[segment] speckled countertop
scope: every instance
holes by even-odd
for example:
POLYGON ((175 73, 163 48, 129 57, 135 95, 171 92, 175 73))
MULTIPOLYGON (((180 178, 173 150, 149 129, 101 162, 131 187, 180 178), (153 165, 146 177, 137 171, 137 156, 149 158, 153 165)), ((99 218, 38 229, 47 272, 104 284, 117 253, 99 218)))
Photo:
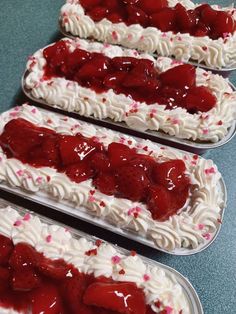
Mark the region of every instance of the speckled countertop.
MULTIPOLYGON (((134 249, 141 254, 173 267, 189 279, 196 289, 200 297, 206 314, 236 314, 236 247, 235 243, 236 227, 236 164, 235 160, 236 150, 236 138, 223 147, 207 153, 205 156, 214 160, 222 173, 228 189, 228 204, 222 228, 218 238, 207 250, 194 256, 184 257, 176 257, 161 253, 101 229, 79 221, 74 221, 70 218, 53 213, 49 214, 54 218, 70 224, 79 229, 86 231, 130 249, 134 249)), ((20 105, 25 100, 21 91, 20 84, 21 77, 24 70, 27 57, 43 46, 60 38, 57 27, 58 12, 64 0, 23 0, 1 0, 0 19, 0 113, 16 104, 20 105)), ((216 1, 214 2, 224 6, 229 5, 231 1, 216 1)), ((232 83, 236 84, 236 73, 231 76, 232 83)), ((34 206, 35 210, 45 213, 45 209, 34 206)), ((21 204, 21 200, 15 198, 14 201, 21 204)), ((0 196, 8 197, 0 191, 0 196)))

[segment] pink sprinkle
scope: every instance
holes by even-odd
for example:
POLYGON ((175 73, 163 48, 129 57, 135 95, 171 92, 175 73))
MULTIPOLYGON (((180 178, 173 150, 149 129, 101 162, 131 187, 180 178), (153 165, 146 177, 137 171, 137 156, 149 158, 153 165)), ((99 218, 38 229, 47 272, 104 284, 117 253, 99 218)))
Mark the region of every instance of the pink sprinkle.
POLYGON ((34 114, 36 113, 36 109, 34 108, 30 111, 34 114))
POLYGON ((144 40, 144 36, 142 35, 140 38, 141 41, 144 40))
POLYGON ((69 232, 69 228, 65 228, 64 230, 65 232, 69 232))
POLYGON ((16 112, 10 112, 9 116, 10 115, 11 117, 15 117, 19 114, 16 112))
POLYGON ((15 227, 18 227, 23 223, 19 220, 17 220, 14 224, 15 227))
POLYGON ((203 134, 207 135, 209 132, 209 130, 207 129, 203 129, 203 134))
POLYGON ((0 163, 2 161, 2 157, 0 157, 0 163))
POLYGON ((203 230, 205 226, 204 224, 198 224, 198 228, 199 230, 203 230))
POLYGON ((113 256, 112 258, 112 262, 113 264, 117 264, 120 263, 121 259, 120 257, 116 255, 117 256, 113 256))
POLYGON ((177 125, 175 124, 179 124, 179 120, 177 118, 173 118, 172 120, 172 124, 177 125))
POLYGON ((137 214, 141 212, 143 210, 141 208, 137 206, 137 207, 132 208, 128 210, 128 215, 131 216, 133 214, 137 214))
POLYGON ((124 144, 125 143, 125 139, 121 137, 119 140, 119 143, 124 144))
POLYGON ((95 202, 95 198, 94 197, 90 195, 88 199, 89 202, 95 202))
POLYGON ((228 37, 229 35, 229 33, 225 33, 227 32, 223 33, 223 37, 224 39, 228 37))
POLYGON ((168 306, 166 307, 165 308, 166 314, 171 314, 173 310, 174 309, 168 306))
POLYGON ((114 40, 118 40, 118 37, 117 32, 113 31, 112 33, 112 37, 114 40))
POLYGON ((182 37, 179 36, 177 39, 178 41, 182 41, 182 37))
POLYGON ((178 65, 182 64, 182 62, 178 60, 172 60, 171 65, 178 65))
POLYGON ((49 243, 52 241, 52 236, 50 235, 49 234, 46 238, 46 242, 49 243))
POLYGON ((211 235, 208 233, 204 234, 203 233, 203 237, 207 240, 210 240, 211 239, 211 235))
POLYGON ((163 38, 167 37, 167 34, 166 33, 162 33, 161 37, 163 38))
POLYGON ((42 183, 43 179, 42 177, 37 177, 36 182, 40 184, 42 183))
POLYGON ((150 276, 146 274, 143 276, 144 281, 149 281, 150 280, 150 276))
POLYGON ((106 43, 104 45, 105 48, 109 48, 110 46, 110 44, 106 43))
POLYGON ((34 61, 35 59, 35 57, 31 55, 31 56, 28 57, 29 62, 30 61, 34 61))
POLYGON ((213 167, 209 168, 204 170, 204 171, 206 175, 215 174, 216 172, 215 168, 213 167))
POLYGON ((207 46, 203 46, 202 49, 203 51, 207 51, 208 49, 208 47, 207 46))
POLYGON ((20 170, 16 171, 16 174, 19 176, 23 176, 24 175, 24 171, 23 170, 20 170))
POLYGON ((25 215, 23 218, 24 221, 29 221, 31 219, 31 215, 28 213, 26 214, 25 215))
POLYGON ((128 34, 128 40, 132 40, 133 37, 132 34, 128 34))

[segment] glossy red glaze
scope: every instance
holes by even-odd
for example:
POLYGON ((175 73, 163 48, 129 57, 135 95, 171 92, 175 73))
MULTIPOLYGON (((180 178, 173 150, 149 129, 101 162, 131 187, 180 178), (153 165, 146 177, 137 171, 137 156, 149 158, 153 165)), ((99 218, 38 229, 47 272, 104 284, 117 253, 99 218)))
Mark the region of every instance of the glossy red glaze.
POLYGON ((215 10, 208 4, 204 4, 197 7, 193 10, 187 10, 184 6, 179 3, 174 7, 168 7, 168 0, 122 0, 124 1, 116 0, 103 1, 95 0, 81 0, 80 3, 85 10, 85 13, 90 16, 93 20, 97 22, 105 18, 114 23, 124 22, 126 25, 139 24, 144 27, 154 26, 164 32, 169 31, 176 33, 189 33, 194 36, 208 36, 213 39, 224 37, 224 33, 232 34, 235 30, 236 24, 235 22, 229 13, 219 10, 215 10))
MULTIPOLYGON (((189 179, 185 174, 186 169, 185 164, 182 160, 171 160, 166 162, 158 163, 153 157, 137 153, 135 149, 123 144, 113 142, 109 144, 107 149, 94 138, 87 138, 79 134, 74 136, 68 135, 62 135, 50 130, 35 125, 25 120, 19 118, 14 119, 7 123, 0 137, 0 144, 8 158, 16 158, 35 167, 42 167, 47 166, 52 167, 65 174, 73 181, 78 183, 92 178, 93 185, 100 191, 105 194, 141 202, 147 205, 147 209, 151 211, 153 218, 163 221, 183 207, 188 197, 190 184, 189 179)), ((11 248, 7 242, 0 252, 0 261, 5 261, 11 248)), ((9 261, 17 267, 18 259, 14 260, 14 253, 9 261)), ((33 256, 30 251, 28 255, 33 256)))
POLYGON ((0 263, 0 307, 7 308, 12 308, 18 311, 27 312, 31 310, 33 314, 116 314, 120 313, 129 314, 142 314, 149 313, 150 309, 145 302, 144 292, 133 283, 125 282, 121 283, 115 281, 110 278, 101 277, 95 278, 94 276, 81 273, 72 265, 67 263, 63 260, 51 260, 45 257, 28 244, 20 243, 14 246, 11 240, 1 235, 0 236, 0 246, 4 248, 6 244, 11 247, 10 253, 5 261, 0 263), (129 299, 126 303, 127 295, 129 295, 129 299))
MULTIPOLYGON (((132 97, 135 101, 144 102, 148 105, 153 104, 167 105, 166 109, 173 109, 177 107, 182 107, 191 113, 202 112, 208 111, 216 105, 216 97, 205 87, 204 87, 211 96, 210 101, 208 95, 201 93, 204 101, 198 106, 194 100, 194 106, 189 105, 193 91, 196 87, 196 71, 194 67, 190 65, 179 65, 168 70, 166 72, 158 73, 153 62, 147 59, 139 59, 132 57, 119 57, 109 58, 101 53, 90 53, 84 50, 77 48, 71 53, 65 41, 60 41, 49 47, 44 49, 43 54, 47 61, 45 68, 44 80, 49 80, 53 77, 65 77, 66 79, 78 82, 80 86, 90 88, 99 93, 107 91, 111 89, 117 94, 124 94, 129 97, 132 97), (188 102, 184 101, 188 96, 188 102)), ((167 16, 164 23, 168 23, 167 16)), ((170 14, 163 11, 163 14, 170 14)), ((160 21, 159 17, 157 16, 158 21, 160 21)))

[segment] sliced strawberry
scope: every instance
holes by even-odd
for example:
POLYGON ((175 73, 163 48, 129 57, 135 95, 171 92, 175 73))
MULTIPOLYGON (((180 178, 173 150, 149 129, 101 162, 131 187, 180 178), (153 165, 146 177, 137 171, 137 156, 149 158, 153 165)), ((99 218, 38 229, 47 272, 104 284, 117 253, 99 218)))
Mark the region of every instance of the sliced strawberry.
POLYGON ((101 54, 97 53, 93 53, 92 59, 88 62, 87 62, 83 65, 82 66, 77 73, 79 79, 83 80, 92 79, 90 78, 104 79, 108 72, 109 60, 109 58, 101 54))
POLYGON ((156 163, 153 157, 146 155, 142 154, 138 154, 129 162, 129 166, 130 165, 136 168, 136 167, 141 169, 149 176, 151 173, 156 163))
POLYGON ((207 25, 212 25, 213 22, 217 19, 218 11, 213 9, 209 4, 204 4, 206 5, 202 8, 201 13, 201 21, 207 25))
MULTIPOLYGON (((147 96, 150 96, 150 99, 152 99, 154 93, 155 94, 158 92, 161 85, 160 81, 154 78, 152 79, 148 79, 146 82, 145 90, 145 94, 148 100, 149 97, 147 96), (148 93, 149 93, 151 94, 148 95, 148 93)), ((155 102, 154 100, 153 103, 155 102)))
POLYGON ((174 9, 167 7, 166 7, 155 13, 150 16, 150 22, 151 26, 153 26, 159 29, 163 32, 174 30, 176 21, 175 20, 175 13, 174 9))
POLYGON ((220 37, 224 37, 224 34, 232 34, 235 30, 235 28, 236 24, 234 20, 227 12, 219 11, 215 20, 212 25, 212 35, 214 39, 216 39, 220 37))
POLYGON ((172 68, 160 74, 160 79, 163 84, 169 86, 182 89, 183 88, 190 87, 194 85, 196 80, 196 70, 194 66, 188 64, 184 64, 172 68))
POLYGON ((93 177, 94 173, 94 172, 89 163, 88 163, 84 161, 81 162, 67 166, 65 170, 66 175, 73 181, 77 183, 79 183, 87 180, 93 177))
POLYGON ((160 185, 155 185, 157 186, 152 186, 149 191, 147 203, 147 207, 150 211, 154 220, 163 221, 167 220, 171 214, 170 212, 172 208, 172 206, 170 192, 160 185))
POLYGON ((42 258, 38 264, 37 269, 40 274, 42 274, 47 277, 58 280, 64 280, 69 272, 70 268, 68 266, 64 261, 65 260, 51 260, 44 258, 42 258))
POLYGON ((189 196, 189 189, 190 187, 188 178, 185 177, 186 183, 185 182, 185 187, 182 189, 180 193, 176 193, 175 191, 171 191, 170 193, 172 206, 174 212, 175 212, 182 208, 186 203, 187 199, 189 196))
POLYGON ((2 293, 6 291, 9 287, 9 282, 11 275, 9 268, 5 268, 0 266, 0 293, 2 293))
POLYGON ((180 31, 185 32, 190 32, 190 31, 196 24, 196 19, 194 19, 192 14, 190 14, 182 4, 178 3, 175 7, 175 12, 176 22, 180 30, 180 31))
POLYGON ((199 37, 208 36, 210 31, 210 28, 203 23, 202 22, 198 22, 197 26, 193 29, 192 34, 195 36, 199 37))
POLYGON ((180 190, 185 187, 186 180, 185 179, 185 173, 184 173, 186 169, 185 163, 181 160, 176 159, 161 163, 156 163, 155 167, 154 167, 152 175, 153 179, 156 183, 165 187, 169 190, 179 189, 180 190))
POLYGON ((62 66, 65 62, 66 59, 69 54, 69 50, 67 46, 65 41, 61 40, 56 43, 55 44, 44 49, 43 54, 48 63, 51 68, 56 68, 62 66))
POLYGON ((14 270, 19 271, 26 269, 32 268, 37 266, 38 261, 39 257, 38 253, 29 245, 24 243, 20 243, 16 245, 15 245, 14 249, 9 260, 9 264, 14 270))
POLYGON ((110 160, 111 166, 111 167, 115 169, 120 166, 125 164, 127 160, 128 161, 132 159, 132 158, 135 154, 135 150, 133 149, 131 149, 126 145, 114 142, 112 142, 108 147, 108 156, 110 160))
POLYGON ((95 152, 91 157, 91 166, 94 170, 96 172, 108 172, 110 168, 110 161, 108 157, 105 153, 99 152, 95 152))
POLYGON ((138 1, 137 5, 149 15, 157 12, 161 9, 165 7, 168 7, 168 1, 166 0, 142 0, 138 1))
POLYGON ((148 21, 148 15, 141 9, 140 8, 133 5, 127 5, 126 9, 127 11, 128 17, 127 22, 128 26, 130 24, 137 24, 141 25, 145 27, 147 25, 148 21))
POLYGON ((107 16, 109 11, 108 10, 107 8, 101 6, 97 6, 99 7, 96 7, 88 11, 87 14, 91 17, 93 21, 97 22, 100 21, 107 16))
POLYGON ((12 283, 11 283, 13 291, 22 291, 20 292, 26 291, 30 291, 36 288, 40 285, 40 279, 38 275, 31 269, 25 269, 27 270, 23 270, 13 271, 12 278, 12 283))
POLYGON ((123 0, 121 1, 125 4, 131 5, 135 4, 140 0, 123 0))
POLYGON ((120 197, 128 198, 129 199, 133 201, 141 201, 145 199, 147 187, 151 184, 144 170, 138 167, 129 166, 127 165, 128 166, 123 166, 118 169, 116 169, 116 176, 117 192, 120 197))
POLYGON ((103 0, 103 3, 106 8, 108 8, 108 10, 113 12, 115 11, 117 12, 119 10, 120 6, 120 0, 103 0))
POLYGON ((134 69, 129 72, 131 73, 127 73, 127 74, 122 83, 123 86, 130 88, 137 88, 144 87, 146 86, 147 78, 146 74, 143 72, 138 72, 134 69))
POLYGON ((182 104, 184 98, 186 97, 187 93, 185 90, 168 86, 164 86, 160 88, 159 93, 165 100, 163 104, 165 104, 167 105, 167 109, 172 109, 176 108, 182 104))
POLYGON ((122 71, 128 71, 132 69, 138 63, 138 59, 131 57, 115 57, 111 59, 112 66, 116 68, 117 70, 122 71))
POLYGON ((98 283, 92 283, 87 289, 84 294, 83 298, 84 304, 91 305, 103 308, 120 313, 127 314, 133 313, 138 314, 146 314, 146 308, 145 297, 143 291, 136 286, 135 284, 131 283, 118 283, 114 284, 98 283))
POLYGON ((122 15, 121 15, 117 13, 111 13, 109 14, 108 14, 106 18, 112 22, 113 23, 119 23, 123 22, 123 18, 122 15))
POLYGON ((36 290, 33 294, 32 299, 32 314, 62 314, 66 314, 63 310, 61 298, 58 290, 54 285, 48 284, 44 284, 44 286, 37 289, 36 290))
POLYGON ((217 100, 216 98, 207 87, 201 86, 197 87, 192 87, 190 90, 183 103, 185 108, 190 112, 192 113, 201 112, 206 112, 210 110, 215 107, 217 100))
POLYGON ((115 89, 122 84, 123 81, 126 75, 126 73, 124 72, 114 72, 116 73, 109 74, 106 76, 103 82, 103 83, 105 86, 114 90, 115 89))
POLYGON ((65 166, 68 165, 72 164, 77 163, 85 159, 89 156, 90 156, 101 148, 100 144, 99 144, 88 138, 88 139, 80 135, 76 136, 63 135, 59 140, 59 148, 62 161, 65 166))
POLYGON ((93 185, 101 192, 107 195, 114 195, 116 192, 116 182, 114 176, 114 175, 106 173, 99 173, 95 179, 93 181, 93 185))
POLYGON ((9 259, 14 247, 12 241, 8 238, 2 235, 0 235, 0 265, 6 265, 8 263, 9 259))
POLYGON ((89 60, 90 60, 91 56, 91 55, 88 51, 76 48, 73 52, 68 55, 65 64, 61 68, 62 71, 66 76, 71 77, 76 71, 80 67, 89 60))
POLYGON ((103 1, 101 0, 80 0, 80 4, 87 10, 97 6, 101 4, 100 3, 103 1))

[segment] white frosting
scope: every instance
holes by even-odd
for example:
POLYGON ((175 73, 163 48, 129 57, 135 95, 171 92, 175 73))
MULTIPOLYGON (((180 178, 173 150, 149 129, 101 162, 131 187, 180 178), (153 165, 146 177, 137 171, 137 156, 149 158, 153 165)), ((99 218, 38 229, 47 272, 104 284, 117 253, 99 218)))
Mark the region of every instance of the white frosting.
MULTIPOLYGON (((169 32, 162 32, 156 28, 152 27, 144 28, 137 24, 128 26, 124 23, 114 24, 108 20, 104 19, 98 22, 94 22, 89 16, 85 14, 84 10, 79 1, 75 0, 67 0, 65 5, 61 8, 60 21, 62 26, 66 32, 74 36, 78 36, 82 38, 93 38, 99 41, 121 45, 125 47, 138 49, 150 53, 157 53, 158 55, 174 57, 185 62, 191 60, 201 63, 216 69, 236 67, 236 32, 226 38, 221 38, 214 40, 207 36, 201 37, 194 37, 189 34, 185 34, 169 32)), ((169 0, 169 6, 173 7, 180 2, 188 9, 193 9, 197 6, 190 1, 181 1, 169 0)), ((220 9, 230 13, 236 21, 235 9, 232 7, 220 9)), ((217 6, 212 6, 216 9, 220 8, 217 6)))
MULTIPOLYGON (((106 195, 93 188, 92 181, 88 180, 78 184, 72 181, 64 174, 50 168, 34 168, 13 158, 8 160, 0 147, 0 180, 14 187, 21 187, 28 191, 35 193, 40 190, 46 193, 45 197, 52 197, 59 201, 64 200, 71 202, 75 207, 74 211, 85 211, 125 230, 130 230, 154 242, 157 247, 167 251, 173 251, 180 248, 185 248, 189 250, 198 248, 202 244, 206 244, 214 235, 218 229, 224 204, 222 195, 219 186, 221 176, 213 162, 199 157, 170 148, 160 146, 145 140, 137 141, 133 138, 107 129, 97 127, 60 115, 39 109, 25 104, 19 108, 14 108, 0 116, 0 135, 7 122, 14 118, 20 117, 30 121, 34 121, 37 125, 47 127, 49 119, 51 128, 56 131, 64 130, 66 134, 75 134, 79 132, 83 135, 96 134, 97 139, 106 147, 112 142, 121 142, 136 148, 138 153, 151 154, 160 161, 165 161, 171 159, 181 159, 185 161, 187 172, 190 177, 192 184, 191 194, 183 209, 166 221, 160 222, 153 220, 145 204, 135 202, 106 195), (138 206, 138 216, 133 214, 138 206)), ((71 240, 65 236, 61 240, 60 235, 51 242, 50 256, 54 258, 63 255, 67 244, 64 240, 71 240)), ((20 242, 26 233, 31 244, 40 243, 37 238, 39 224, 35 220, 34 232, 25 228, 18 236, 20 242)), ((79 268, 83 266, 81 257, 67 256, 68 260, 74 261, 79 268)), ((4 234, 8 232, 7 227, 1 224, 0 231, 4 234)), ((9 214, 8 218, 10 222, 16 219, 9 214)), ((43 237, 47 237, 47 231, 43 237)))
MULTIPOLYGON (((0 234, 2 234, 2 225, 7 227, 8 232, 3 234, 12 239, 13 243, 16 244, 20 242, 32 245, 31 239, 34 238, 33 248, 42 253, 49 258, 62 258, 67 262, 72 264, 80 271, 84 273, 92 274, 96 277, 101 276, 110 277, 116 281, 128 281, 136 283, 138 287, 142 288, 145 294, 147 304, 151 305, 152 309, 157 313, 168 307, 172 308, 171 314, 178 314, 182 310, 182 314, 191 314, 190 304, 182 288, 174 274, 169 271, 164 270, 161 266, 154 266, 144 263, 141 257, 134 255, 127 256, 108 243, 101 242, 99 246, 83 237, 78 238, 78 234, 76 238, 66 229, 60 226, 47 224, 31 214, 26 214, 23 218, 14 208, 9 207, 5 208, 0 208, 1 221, 0 222, 0 234), (92 249, 96 249, 97 254, 93 256, 85 253, 92 249), (161 307, 157 308, 154 303, 158 300, 162 303, 161 307), (38 221, 37 232, 34 231, 35 225, 35 221, 38 221), (13 222, 8 217, 17 217, 17 220, 13 222), (119 274, 120 270, 124 270, 124 274, 119 274), (29 234, 31 229, 32 235, 29 234), (63 243, 63 251, 62 248, 62 241, 63 243)), ((19 313, 9 309, 1 309, 1 314, 12 314, 19 313)))
MULTIPOLYGON (((82 116, 93 116, 98 119, 104 119, 109 118, 117 122, 124 122, 131 128, 142 131, 148 130, 163 131, 168 134, 183 139, 188 139, 194 141, 217 142, 226 136, 230 127, 233 123, 236 117, 236 92, 233 92, 229 84, 228 80, 218 75, 214 75, 201 69, 196 69, 196 82, 198 86, 202 85, 208 87, 217 98, 217 102, 216 106, 206 113, 189 114, 185 108, 178 108, 171 110, 166 109, 166 106, 157 104, 147 105, 145 103, 135 102, 130 98, 122 94, 117 95, 111 90, 98 94, 94 91, 88 88, 82 87, 76 82, 71 81, 58 77, 46 81, 42 79, 44 75, 44 66, 47 62, 43 56, 43 49, 39 49, 30 59, 27 64, 27 69, 29 72, 25 80, 25 86, 32 96, 36 99, 42 100, 48 105, 68 111, 76 112, 82 116)), ((79 39, 72 40, 67 38, 66 41, 72 52, 77 47, 90 51, 97 52, 101 52, 110 57, 119 56, 132 56, 138 58, 148 58, 154 62, 156 68, 160 71, 165 71, 179 64, 180 63, 168 58, 160 57, 156 60, 152 57, 146 54, 138 54, 136 50, 123 49, 117 46, 112 46, 89 42, 79 39)), ((66 132, 63 128, 61 131, 66 132)))

